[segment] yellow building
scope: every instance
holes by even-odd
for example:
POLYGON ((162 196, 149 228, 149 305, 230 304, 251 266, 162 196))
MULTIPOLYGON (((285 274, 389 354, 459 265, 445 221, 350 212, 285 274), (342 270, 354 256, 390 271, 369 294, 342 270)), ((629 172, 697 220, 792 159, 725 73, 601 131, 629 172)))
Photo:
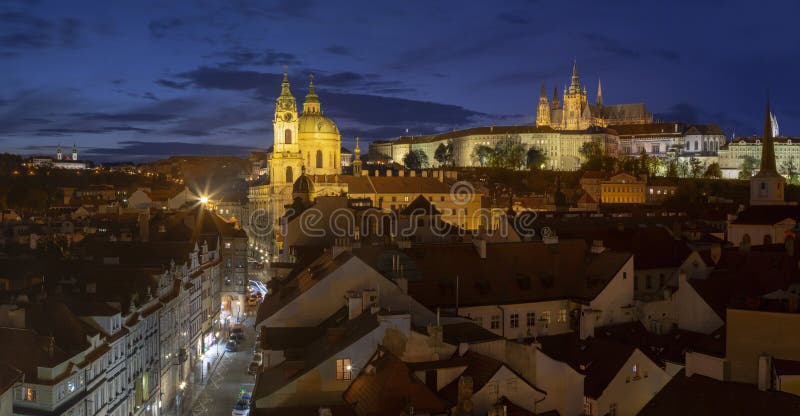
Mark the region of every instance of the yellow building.
POLYGON ((645 202, 645 195, 646 181, 637 179, 636 177, 626 173, 621 173, 611 177, 609 180, 600 182, 601 202, 607 204, 626 204, 631 203, 640 204, 645 202))
POLYGON ((269 169, 268 183, 257 186, 251 186, 249 192, 249 211, 245 220, 250 237, 256 240, 257 249, 275 253, 275 231, 279 224, 278 220, 285 213, 285 206, 292 203, 292 185, 303 171, 313 174, 324 175, 338 175, 341 170, 341 136, 335 123, 323 115, 320 101, 314 89, 313 78, 309 83, 309 89, 304 101, 302 113, 298 114, 296 99, 291 92, 288 74, 284 73, 280 94, 277 99, 273 120, 273 150, 268 159, 269 169))

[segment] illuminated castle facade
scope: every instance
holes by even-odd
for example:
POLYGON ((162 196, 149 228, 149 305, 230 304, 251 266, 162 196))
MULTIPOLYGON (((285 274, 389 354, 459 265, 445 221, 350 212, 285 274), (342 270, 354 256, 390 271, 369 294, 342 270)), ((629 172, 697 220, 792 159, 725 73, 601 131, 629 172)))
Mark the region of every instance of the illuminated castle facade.
POLYGON ((606 127, 610 125, 641 124, 649 124, 653 122, 653 116, 647 110, 643 103, 608 105, 603 105, 602 86, 598 80, 597 98, 595 104, 589 104, 587 98, 587 88, 580 84, 576 61, 573 66, 571 81, 568 87, 564 89, 563 100, 559 100, 557 87, 554 91, 552 102, 548 100, 544 83, 542 86, 537 108, 536 125, 541 127, 548 126, 556 130, 565 130, 570 131, 585 130, 591 127, 606 127))

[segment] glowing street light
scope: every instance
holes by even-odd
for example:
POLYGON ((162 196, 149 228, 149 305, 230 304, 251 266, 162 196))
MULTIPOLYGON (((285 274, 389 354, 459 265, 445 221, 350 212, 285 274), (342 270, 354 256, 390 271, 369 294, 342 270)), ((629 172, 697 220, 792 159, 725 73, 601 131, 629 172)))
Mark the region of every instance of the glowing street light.
POLYGON ((200 199, 200 203, 203 204, 207 204, 209 200, 207 196, 201 196, 200 199))

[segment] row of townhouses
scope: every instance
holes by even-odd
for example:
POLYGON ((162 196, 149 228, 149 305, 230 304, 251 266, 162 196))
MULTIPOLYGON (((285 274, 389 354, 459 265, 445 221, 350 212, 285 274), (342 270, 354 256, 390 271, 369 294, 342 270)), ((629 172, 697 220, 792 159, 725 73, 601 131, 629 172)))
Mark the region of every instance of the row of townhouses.
POLYGON ((232 320, 231 303, 245 296, 232 286, 236 273, 238 259, 232 259, 233 247, 246 248, 246 239, 241 231, 205 209, 153 216, 134 228, 136 237, 127 241, 110 240, 103 235, 88 234, 79 242, 60 249, 55 242, 48 244, 51 256, 38 251, 23 252, 17 257, 0 259, 4 266, 0 276, 5 289, 0 307, 0 331, 4 340, 0 345, 4 379, 14 380, 5 387, 11 398, 10 406, 3 400, 3 415, 160 415, 192 393, 193 384, 204 377, 208 363, 218 351, 212 348, 224 334, 225 324, 232 320))

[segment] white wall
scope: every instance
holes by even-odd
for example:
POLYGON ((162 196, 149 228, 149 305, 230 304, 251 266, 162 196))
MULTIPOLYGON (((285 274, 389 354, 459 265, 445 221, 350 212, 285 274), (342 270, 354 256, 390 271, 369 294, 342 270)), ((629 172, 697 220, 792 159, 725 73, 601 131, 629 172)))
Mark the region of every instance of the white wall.
POLYGON ((672 378, 662 369, 639 350, 635 349, 621 370, 612 380, 599 398, 595 401, 596 405, 593 409, 596 415, 603 415, 608 412, 612 403, 616 403, 617 407, 616 416, 635 416, 672 378), (632 370, 635 364, 638 369, 639 378, 634 380, 634 374, 632 370))
POLYGON ((623 308, 628 306, 632 306, 634 302, 634 291, 633 287, 634 271, 634 259, 632 255, 629 260, 624 264, 618 272, 600 293, 590 303, 589 307, 594 310, 599 310, 601 313, 596 324, 598 326, 604 326, 617 323, 631 322, 636 318, 634 314, 633 308, 623 308))
POLYGON ((479 321, 482 327, 508 339, 526 338, 534 336, 554 335, 569 332, 569 313, 571 307, 568 300, 553 300, 555 301, 533 302, 520 304, 500 305, 488 305, 459 308, 459 315, 467 316, 477 322, 479 321), (534 313, 536 321, 533 327, 527 327, 527 313, 534 313), (491 316, 498 316, 500 320, 500 328, 491 329, 491 316), (513 329, 511 325, 511 314, 519 314, 519 326, 513 329), (562 322, 558 321, 559 309, 566 309, 568 318, 562 322), (545 316, 545 312, 550 312, 550 323, 539 320, 545 316))
POLYGON ((685 355, 686 365, 685 377, 689 377, 694 374, 698 374, 712 378, 721 381, 727 381, 728 377, 729 365, 726 359, 692 351, 687 351, 685 355))
POLYGON ((535 370, 536 374, 535 385, 547 393, 546 399, 537 405, 537 412, 543 412, 556 409, 561 415, 578 415, 583 414, 584 377, 565 363, 552 359, 540 350, 537 349, 535 355, 535 370))
POLYGON ((687 280, 685 274, 681 273, 679 276, 679 288, 675 295, 676 303, 676 310, 679 328, 682 329, 705 334, 710 334, 722 326, 724 322, 717 314, 695 290, 687 280))
POLYGON ((497 402, 498 397, 506 396, 511 402, 532 412, 537 411, 537 402, 541 401, 545 398, 545 394, 531 387, 526 381, 521 379, 505 366, 502 366, 490 379, 481 390, 474 393, 472 400, 474 406, 473 413, 479 415, 486 414, 491 406, 497 402))

